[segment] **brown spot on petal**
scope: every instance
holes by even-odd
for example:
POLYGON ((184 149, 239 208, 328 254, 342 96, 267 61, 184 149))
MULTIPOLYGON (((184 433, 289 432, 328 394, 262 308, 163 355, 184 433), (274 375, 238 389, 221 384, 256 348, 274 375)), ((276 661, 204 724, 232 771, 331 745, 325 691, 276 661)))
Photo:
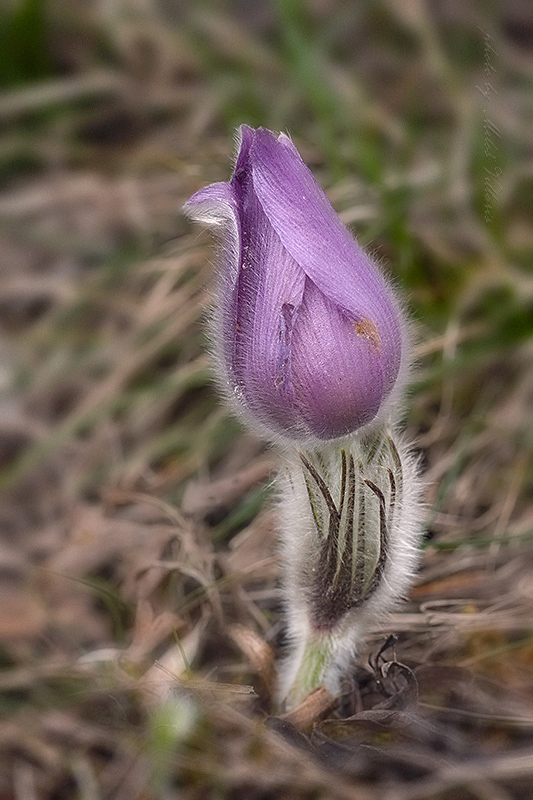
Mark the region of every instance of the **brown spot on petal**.
POLYGON ((374 322, 367 318, 362 318, 361 320, 355 323, 356 334, 371 341, 372 341, 379 353, 380 350, 381 340, 377 326, 374 322))

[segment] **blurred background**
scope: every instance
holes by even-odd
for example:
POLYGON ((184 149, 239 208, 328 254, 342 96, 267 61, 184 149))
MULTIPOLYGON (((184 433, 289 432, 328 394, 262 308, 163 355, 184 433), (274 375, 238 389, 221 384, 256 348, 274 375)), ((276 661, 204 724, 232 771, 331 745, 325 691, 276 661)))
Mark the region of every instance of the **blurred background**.
POLYGON ((533 13, 529 0, 360 0, 195 0, 3 0, 0 11, 0 481, 0 798, 129 798, 442 798, 502 800, 533 797, 533 470, 533 293, 531 212, 533 192, 533 13), (209 307, 214 255, 210 236, 182 218, 181 205, 200 186, 230 177, 234 129, 242 122, 289 132, 340 215, 400 288, 415 324, 417 364, 405 417, 427 473, 427 529, 422 566, 408 603, 368 637, 341 705, 285 719, 271 718, 275 660, 283 653, 284 635, 271 496, 277 458, 239 426, 216 396, 205 351, 204 318, 209 307), (377 664, 374 657, 392 632, 398 638, 377 664))

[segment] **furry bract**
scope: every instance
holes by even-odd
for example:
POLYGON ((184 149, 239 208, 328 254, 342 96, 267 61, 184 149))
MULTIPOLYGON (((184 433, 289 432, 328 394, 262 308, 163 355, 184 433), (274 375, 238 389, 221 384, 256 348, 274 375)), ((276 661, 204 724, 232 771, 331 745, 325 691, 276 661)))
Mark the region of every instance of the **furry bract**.
POLYGON ((285 452, 285 467, 278 476, 285 599, 291 650, 280 670, 280 697, 289 705, 296 704, 317 685, 324 684, 334 693, 338 692, 367 631, 396 606, 409 587, 418 562, 422 487, 416 462, 404 437, 386 423, 346 440, 344 448, 329 444, 315 451, 285 452))
POLYGON ((240 128, 235 170, 229 182, 214 183, 191 196, 184 210, 197 220, 222 226, 215 336, 219 374, 228 394, 241 412, 270 438, 329 440, 349 434, 373 420, 391 394, 405 360, 405 333, 396 299, 378 270, 346 229, 289 138, 261 128, 255 130, 244 125, 240 128))

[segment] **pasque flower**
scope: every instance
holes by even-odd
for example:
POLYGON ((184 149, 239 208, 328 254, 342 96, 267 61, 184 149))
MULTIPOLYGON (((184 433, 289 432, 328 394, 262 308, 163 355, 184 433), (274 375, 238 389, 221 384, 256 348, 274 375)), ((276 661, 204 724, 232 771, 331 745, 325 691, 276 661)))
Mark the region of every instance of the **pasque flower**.
POLYGON ((186 204, 186 211, 196 219, 223 226, 215 337, 222 382, 240 410, 271 436, 299 440, 329 440, 349 434, 373 420, 392 393, 404 361, 405 334, 396 299, 376 267, 345 228, 289 138, 261 128, 255 130, 242 125, 234 174, 229 182, 212 184, 196 193, 186 204))
POLYGON ((388 612, 409 587, 415 569, 421 529, 421 485, 417 462, 397 425, 397 404, 390 401, 399 394, 407 360, 405 324, 395 296, 376 267, 345 228, 288 137, 242 125, 234 174, 229 182, 216 183, 197 192, 185 207, 194 218, 223 226, 213 337, 221 381, 240 412, 283 448, 283 468, 277 478, 279 530, 284 567, 284 587, 289 651, 280 669, 279 698, 287 707, 298 703, 319 683, 338 693, 366 630, 388 612))

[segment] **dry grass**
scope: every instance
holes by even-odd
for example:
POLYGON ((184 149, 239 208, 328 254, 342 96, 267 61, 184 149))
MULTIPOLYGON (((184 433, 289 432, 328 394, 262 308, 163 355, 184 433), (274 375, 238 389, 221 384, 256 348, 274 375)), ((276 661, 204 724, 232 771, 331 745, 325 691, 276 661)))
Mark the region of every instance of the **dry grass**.
POLYGON ((21 799, 308 798, 506 800, 533 796, 533 664, 532 349, 533 286, 530 264, 531 130, 527 75, 533 53, 522 35, 529 7, 517 1, 484 16, 475 4, 392 4, 293 3, 223 12, 216 4, 111 3, 81 10, 58 0, 47 21, 52 63, 41 79, 13 85, 0 104, 0 174, 6 187, 0 200, 0 386, 0 465, 4 498, 0 513, 0 797, 21 799), (284 647, 273 514, 267 503, 276 457, 238 427, 214 396, 204 349, 203 316, 209 297, 212 252, 207 238, 180 218, 181 203, 200 185, 227 177, 231 127, 238 121, 290 129, 342 215, 406 289, 419 328, 418 364, 406 421, 422 453, 428 480, 428 536, 420 575, 408 603, 368 640, 340 701, 318 694, 295 717, 270 716, 275 661, 284 647), (484 110, 498 130, 497 157, 503 175, 484 221, 484 110), (494 36, 495 93, 487 107, 476 87, 484 79, 483 30, 494 36))

